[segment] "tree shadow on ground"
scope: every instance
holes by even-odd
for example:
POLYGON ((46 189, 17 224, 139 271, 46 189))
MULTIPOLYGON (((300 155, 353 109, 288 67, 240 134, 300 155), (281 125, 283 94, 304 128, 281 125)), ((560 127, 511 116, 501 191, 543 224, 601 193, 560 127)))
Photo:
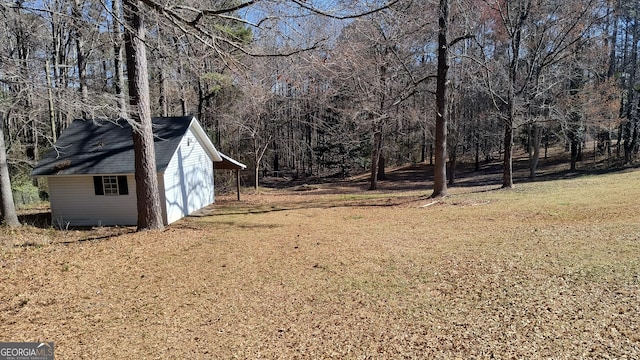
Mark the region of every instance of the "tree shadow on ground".
POLYGON ((272 202, 259 204, 255 204, 250 202, 224 201, 217 202, 205 208, 206 215, 202 216, 198 215, 189 215, 189 217, 202 217, 217 216, 261 214, 306 209, 324 209, 354 207, 390 207, 407 205, 425 198, 427 196, 413 195, 395 195, 391 194, 372 197, 363 196, 333 197, 330 198, 326 195, 345 195, 344 189, 337 193, 326 192, 314 193, 315 196, 297 195, 293 199, 292 196, 285 198, 271 197, 272 202))
MULTIPOLYGON (((378 181, 378 190, 368 192, 369 176, 365 174, 345 179, 333 177, 311 177, 292 179, 281 178, 279 179, 269 178, 260 185, 274 191, 269 193, 269 201, 261 202, 254 200, 235 201, 235 196, 218 196, 215 203, 190 216, 195 217, 248 214, 254 214, 315 208, 324 209, 340 207, 378 207, 407 206, 428 198, 433 186, 434 166, 426 163, 418 163, 386 170, 386 178, 378 181), (334 197, 328 197, 324 195, 339 195, 334 197)), ((591 163, 588 167, 583 161, 578 171, 570 171, 566 153, 540 160, 536 178, 529 178, 528 158, 522 155, 513 161, 513 174, 515 186, 520 183, 540 182, 567 179, 574 179, 582 176, 597 175, 634 170, 640 165, 616 166, 607 166, 606 160, 591 163)), ((448 188, 468 188, 475 193, 502 189, 502 164, 500 160, 493 160, 476 165, 472 163, 462 163, 457 166, 455 183, 448 188)), ((50 211, 35 211, 18 215, 22 224, 45 229, 52 228, 51 215, 50 211)), ((135 232, 134 228, 110 227, 112 231, 97 236, 95 228, 87 227, 74 227, 62 230, 76 230, 87 234, 79 240, 70 240, 72 242, 98 240, 120 235, 124 232, 135 232)), ((250 194, 245 194, 244 198, 251 198, 250 194)))
MULTIPOLYGON (((637 169, 640 165, 625 165, 610 163, 605 159, 596 162, 587 160, 579 162, 579 170, 569 171, 569 154, 563 152, 559 153, 540 160, 535 179, 529 177, 529 166, 527 154, 522 153, 513 160, 513 181, 515 185, 522 183, 538 182, 577 178, 582 176, 599 175, 637 169)), ((344 179, 311 177, 292 180, 270 178, 261 185, 270 189, 284 190, 297 190, 306 188, 314 191, 297 191, 303 195, 361 193, 367 193, 370 177, 366 174, 344 179)), ((434 166, 426 163, 417 163, 387 170, 385 179, 378 180, 378 192, 410 191, 421 191, 430 192, 433 187, 434 166)), ((502 188, 502 161, 498 159, 483 162, 478 164, 472 163, 461 163, 457 165, 454 184, 448 184, 448 188, 465 187, 487 187, 494 186, 498 189, 502 188)), ((586 153, 584 159, 593 159, 593 156, 586 153)))

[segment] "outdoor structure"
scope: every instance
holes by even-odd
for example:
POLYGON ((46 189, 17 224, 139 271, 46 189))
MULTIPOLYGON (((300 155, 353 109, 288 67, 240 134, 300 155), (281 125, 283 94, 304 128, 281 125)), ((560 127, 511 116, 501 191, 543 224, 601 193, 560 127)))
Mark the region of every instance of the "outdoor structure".
POLYGON ((237 200, 240 201, 240 175, 239 171, 246 169, 246 165, 243 164, 231 158, 224 154, 220 153, 223 161, 214 163, 214 169, 217 170, 221 169, 228 170, 232 170, 235 172, 236 186, 237 196, 237 200))
MULTIPOLYGON (((137 213, 134 170, 134 155, 131 125, 124 120, 110 121, 75 120, 63 133, 53 147, 39 162, 32 172, 33 177, 45 177, 48 181, 53 225, 65 226, 137 225, 137 213)), ((162 216, 165 224, 169 224, 214 202, 214 163, 229 163, 242 170, 246 166, 220 153, 215 147, 194 116, 153 118, 153 127, 159 188, 162 207, 162 216)))

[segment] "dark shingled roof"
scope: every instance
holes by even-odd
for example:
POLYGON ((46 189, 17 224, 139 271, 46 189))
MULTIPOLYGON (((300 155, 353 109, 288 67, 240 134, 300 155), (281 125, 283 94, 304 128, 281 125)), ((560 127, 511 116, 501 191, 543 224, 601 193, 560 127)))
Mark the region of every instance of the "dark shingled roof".
MULTIPOLYGON (((74 120, 70 126, 65 130, 51 150, 42 158, 32 172, 32 176, 66 175, 85 174, 134 174, 134 156, 132 134, 132 127, 124 120, 114 121, 74 120)), ((164 172, 170 160, 191 123, 193 116, 152 118, 155 145, 157 172, 164 172)))

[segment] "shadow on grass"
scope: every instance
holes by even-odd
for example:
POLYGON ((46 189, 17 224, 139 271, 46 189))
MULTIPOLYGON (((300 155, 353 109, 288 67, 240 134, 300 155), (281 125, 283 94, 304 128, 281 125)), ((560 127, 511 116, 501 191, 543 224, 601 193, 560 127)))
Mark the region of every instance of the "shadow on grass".
MULTIPOLYGON (((298 179, 294 181, 270 181, 262 186, 280 190, 289 198, 279 202, 276 196, 271 204, 257 204, 241 201, 222 201, 205 208, 203 212, 197 215, 193 214, 188 217, 213 217, 217 216, 259 214, 306 209, 324 209, 350 207, 390 207, 408 205, 428 199, 433 186, 434 165, 419 163, 388 170, 385 180, 378 180, 378 191, 368 191, 368 177, 364 175, 349 179, 323 178, 298 179), (421 195, 417 194, 407 195, 401 193, 423 191, 421 195), (302 188, 310 191, 298 191, 302 188)), ((528 159, 521 156, 513 162, 514 184, 574 179, 584 176, 599 175, 637 170, 640 164, 621 166, 607 166, 606 160, 586 166, 576 171, 566 169, 569 165, 564 154, 541 160, 537 177, 529 178, 528 159)), ((502 190, 502 163, 498 160, 477 164, 460 164, 456 169, 456 178, 454 184, 447 185, 450 188, 468 188, 475 193, 502 190)), ((60 243, 67 243, 102 240, 128 233, 135 232, 135 228, 105 227, 109 233, 96 235, 97 231, 95 227, 68 227, 60 231, 80 231, 93 235, 60 243), (124 232, 120 229, 129 229, 124 232)), ((47 211, 20 215, 19 220, 24 224, 45 229, 52 229, 51 213, 47 211)))
MULTIPOLYGON (((515 185, 527 183, 575 179, 585 176, 602 175, 636 170, 640 168, 640 164, 623 165, 619 164, 607 164, 606 159, 596 163, 584 165, 578 170, 568 170, 569 164, 564 156, 555 156, 541 161, 534 178, 529 177, 529 171, 528 158, 519 158, 513 162, 513 181, 515 185)), ((463 187, 479 187, 496 186, 495 190, 503 189, 502 184, 502 176, 503 172, 502 163, 498 161, 479 164, 477 168, 474 164, 460 164, 456 170, 456 177, 453 184, 448 184, 448 188, 463 187)), ((385 185, 394 190, 429 190, 433 185, 433 166, 424 164, 415 164, 392 172, 387 175, 388 181, 396 185, 385 185)), ((483 192, 492 190, 483 189, 478 191, 483 192)), ((384 187, 386 182, 382 181, 384 187)))
MULTIPOLYGON (((136 232, 135 228, 110 227, 106 228, 110 230, 112 229, 121 231, 114 231, 107 234, 90 236, 77 239, 70 240, 58 242, 59 244, 63 244, 65 245, 77 243, 93 242, 107 240, 123 235, 128 234, 134 233, 136 232)), ((84 231, 91 233, 91 232, 95 232, 95 228, 85 228, 84 231)))
MULTIPOLYGON (((347 179, 331 179, 324 181, 315 178, 290 181, 281 180, 263 184, 265 187, 283 191, 286 196, 296 196, 296 200, 284 199, 280 202, 276 198, 270 205, 245 203, 219 203, 212 205, 209 216, 251 214, 258 214, 299 209, 349 207, 391 207, 421 201, 428 198, 433 187, 434 166, 424 163, 419 163, 388 170, 385 179, 378 181, 378 191, 368 191, 369 181, 368 176, 363 175, 347 179), (398 193, 424 191, 422 195, 403 196, 398 193), (335 195, 335 198, 323 198, 323 195, 335 195), (300 188, 308 188, 312 191, 299 191, 300 188), (340 194, 350 199, 339 198, 340 194)), ((586 160, 577 164, 582 167, 575 171, 568 170, 569 165, 566 153, 562 154, 541 159, 535 179, 529 177, 528 158, 524 155, 513 160, 513 179, 516 188, 519 184, 580 178, 584 176, 599 175, 636 170, 640 165, 626 166, 609 163, 605 160, 591 164, 586 160)), ((500 159, 478 164, 460 164, 456 169, 456 177, 454 183, 447 186, 450 188, 467 188, 474 193, 503 190, 502 181, 503 168, 500 159)))
POLYGON ((262 214, 307 209, 323 209, 357 207, 392 207, 410 204, 428 198, 426 195, 411 195, 399 196, 389 192, 378 193, 376 197, 367 197, 366 192, 360 197, 356 196, 348 199, 338 197, 329 200, 328 196, 335 195, 344 195, 343 191, 336 194, 328 192, 324 192, 320 194, 316 193, 319 198, 313 199, 300 195, 303 200, 297 201, 287 201, 277 202, 278 206, 258 206, 250 204, 226 203, 218 203, 210 205, 208 214, 201 217, 209 217, 235 215, 247 215, 262 214))

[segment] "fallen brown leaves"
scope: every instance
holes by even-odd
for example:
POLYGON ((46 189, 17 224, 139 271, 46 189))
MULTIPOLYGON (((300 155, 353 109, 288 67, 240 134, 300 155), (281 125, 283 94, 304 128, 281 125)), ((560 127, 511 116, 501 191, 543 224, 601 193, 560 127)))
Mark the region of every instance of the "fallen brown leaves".
POLYGON ((208 215, 184 219, 161 232, 133 233, 131 229, 57 230, 29 228, 3 234, 0 256, 0 341, 55 341, 57 359, 191 358, 195 359, 246 358, 326 359, 471 358, 640 358, 640 243, 637 172, 596 178, 579 178, 564 182, 520 185, 517 191, 475 192, 474 188, 452 189, 453 195, 430 207, 421 207, 430 201, 421 192, 330 193, 323 187, 305 192, 275 191, 246 196, 241 204, 222 197, 208 215), (594 199, 607 199, 606 203, 587 199, 585 191, 594 199))

